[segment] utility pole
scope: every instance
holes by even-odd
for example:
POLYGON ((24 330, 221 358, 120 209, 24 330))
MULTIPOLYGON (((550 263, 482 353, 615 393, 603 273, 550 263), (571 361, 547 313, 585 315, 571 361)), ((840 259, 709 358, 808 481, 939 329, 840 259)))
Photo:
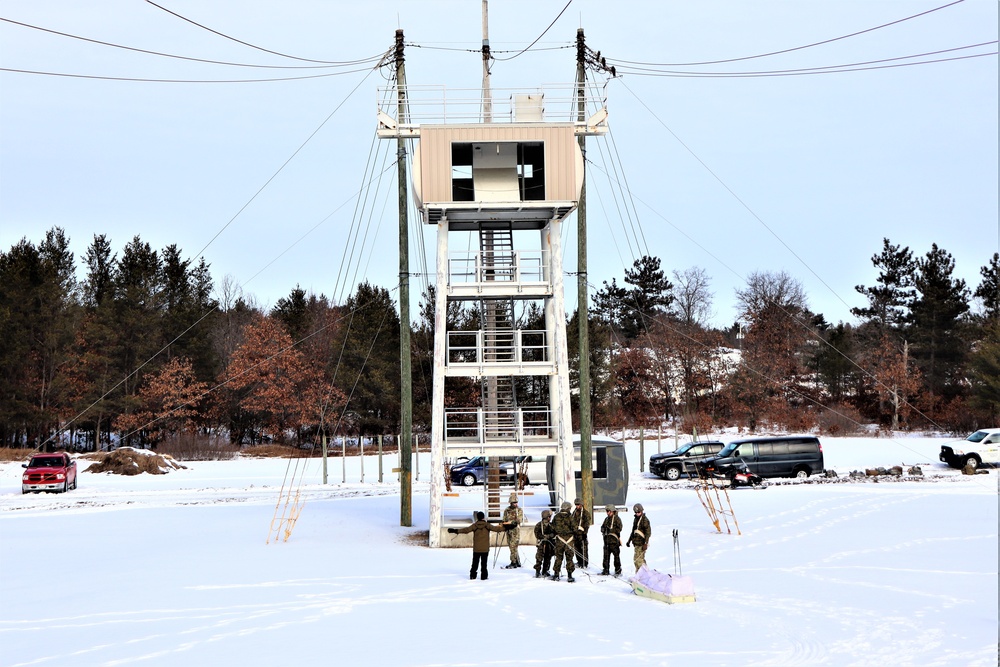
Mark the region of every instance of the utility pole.
POLYGON ((482 0, 482 31, 483 35, 482 42, 483 71, 482 80, 482 101, 483 123, 492 123, 492 102, 490 80, 489 62, 491 57, 488 32, 488 0, 482 0))
MULTIPOLYGON (((406 140, 400 136, 397 140, 398 213, 399 219, 399 278, 401 393, 401 433, 399 445, 400 467, 400 492, 401 502, 400 526, 412 526, 412 482, 411 478, 412 408, 412 389, 410 335, 408 211, 406 153, 406 140)), ((405 76, 403 30, 397 29, 395 35, 395 53, 398 107, 397 118, 399 123, 405 123, 407 116, 406 87, 405 76)))
MULTIPOLYGON (((578 314, 579 352, 579 400, 581 459, 581 480, 583 507, 593 511, 592 423, 590 396, 590 375, 587 242, 586 213, 586 137, 582 133, 577 140, 584 158, 583 163, 584 175, 577 212, 578 230, 578 314)), ((577 30, 577 78, 578 118, 582 123, 587 121, 586 108, 585 41, 583 28, 577 30)))

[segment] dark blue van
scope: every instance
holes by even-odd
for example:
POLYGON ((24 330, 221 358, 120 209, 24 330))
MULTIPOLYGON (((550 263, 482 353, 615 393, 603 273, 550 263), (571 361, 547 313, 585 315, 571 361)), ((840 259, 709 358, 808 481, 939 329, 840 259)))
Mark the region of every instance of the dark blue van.
POLYGON ((813 436, 782 436, 738 440, 730 442, 714 457, 704 461, 698 466, 704 470, 721 470, 743 461, 752 472, 762 477, 790 477, 805 478, 815 473, 821 473, 825 470, 822 448, 819 439, 813 436))

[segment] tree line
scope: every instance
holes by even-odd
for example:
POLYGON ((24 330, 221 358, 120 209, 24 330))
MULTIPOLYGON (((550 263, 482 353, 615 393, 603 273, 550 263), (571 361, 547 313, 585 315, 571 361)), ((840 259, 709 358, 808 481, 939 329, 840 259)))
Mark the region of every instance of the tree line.
POLYGON ((698 267, 672 273, 672 282, 655 257, 640 257, 624 275, 623 285, 613 279, 595 291, 591 333, 592 402, 596 421, 635 424, 676 421, 685 432, 730 424, 753 431, 763 428, 850 433, 870 423, 888 430, 913 428, 962 432, 1000 423, 1000 255, 996 254, 980 269, 981 283, 973 290, 954 275, 954 258, 935 244, 922 257, 884 238, 882 250, 870 259, 879 273, 875 285, 854 287, 868 305, 851 309, 858 322, 830 324, 822 314, 811 312, 802 284, 785 272, 754 272, 736 293, 738 321, 724 331, 707 325, 713 298, 707 273, 698 267))
MULTIPOLYGON (((342 305, 296 287, 266 312, 228 276, 216 287, 206 261, 187 259, 175 244, 157 251, 137 235, 116 253, 106 235, 95 235, 83 256, 81 280, 65 231, 55 226, 37 245, 25 238, 0 255, 0 362, 4 384, 0 400, 0 445, 9 446, 74 445, 92 449, 117 444, 152 446, 183 435, 221 439, 239 445, 272 442, 309 445, 336 434, 389 434, 399 432, 399 316, 390 290, 363 282, 342 305)), ((737 293, 740 320, 727 330, 709 326, 713 297, 707 272, 698 268, 672 272, 672 282, 656 257, 641 257, 623 276, 595 290, 590 325, 591 398, 596 426, 655 425, 670 421, 687 432, 721 426, 839 430, 874 421, 887 428, 938 428, 961 431, 1000 421, 1000 273, 997 254, 981 269, 982 283, 973 291, 953 277, 954 259, 936 245, 922 257, 887 240, 872 262, 880 271, 876 285, 856 287, 869 304, 853 311, 859 322, 831 324, 809 309, 802 285, 785 273, 756 272, 737 293)), ((412 338, 415 431, 429 430, 433 367, 433 290, 425 295, 412 338)), ((474 330, 480 326, 477 308, 451 304, 448 328, 474 330)), ((480 393, 472 381, 449 384, 447 405, 476 405, 480 393)), ((535 378, 517 378, 517 392, 523 404, 540 404, 545 387, 535 378)), ((572 386, 578 388, 577 313, 569 321, 572 386)), ((541 309, 530 303, 518 317, 521 329, 543 329, 541 309)))

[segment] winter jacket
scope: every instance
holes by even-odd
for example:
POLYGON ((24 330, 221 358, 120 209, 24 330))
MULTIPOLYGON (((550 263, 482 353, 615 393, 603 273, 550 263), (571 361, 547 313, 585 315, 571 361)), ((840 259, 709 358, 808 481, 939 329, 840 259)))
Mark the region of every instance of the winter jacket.
POLYGON ((632 532, 628 541, 637 546, 643 546, 647 544, 651 535, 651 526, 648 518, 644 512, 643 514, 635 516, 633 524, 632 532))
POLYGON ((579 533, 586 533, 592 524, 592 517, 590 512, 582 507, 575 509, 572 514, 574 530, 579 533))
POLYGON ((500 525, 491 524, 484 520, 477 520, 476 522, 465 527, 456 530, 457 533, 468 533, 473 532, 473 552, 484 553, 489 552, 490 547, 489 538, 489 532, 503 532, 505 529, 500 525))
POLYGON ((604 543, 614 547, 622 543, 620 536, 623 526, 621 519, 616 512, 606 518, 603 522, 601 528, 601 532, 604 537, 604 543))
POLYGON ((522 524, 524 520, 523 511, 518 507, 511 506, 505 509, 502 518, 502 522, 506 524, 512 524, 510 529, 513 530, 522 524))
POLYGON ((545 540, 551 541, 554 537, 555 533, 549 521, 544 519, 535 524, 534 530, 534 534, 537 544, 541 544, 545 540))
POLYGON ((552 519, 551 524, 555 534, 568 540, 572 538, 575 526, 572 515, 569 511, 559 511, 552 519))

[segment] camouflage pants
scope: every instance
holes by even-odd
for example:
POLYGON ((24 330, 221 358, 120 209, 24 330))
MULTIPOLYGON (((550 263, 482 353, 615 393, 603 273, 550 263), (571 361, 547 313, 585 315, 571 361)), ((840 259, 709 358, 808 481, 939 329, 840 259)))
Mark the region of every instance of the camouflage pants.
POLYGON ((520 538, 520 529, 516 527, 506 532, 510 554, 510 564, 520 567, 521 563, 518 550, 520 538))
POLYGON ((641 545, 635 544, 634 547, 634 563, 637 573, 640 568, 645 562, 645 555, 647 547, 645 544, 641 545))
POLYGON ((548 572, 550 567, 553 554, 553 546, 548 542, 543 541, 542 543, 539 543, 536 549, 536 556, 534 569, 538 572, 548 572))
POLYGON ((589 551, 588 536, 587 532, 582 531, 578 531, 574 533, 573 541, 577 565, 584 568, 589 567, 589 551))
POLYGON ((614 564, 616 573, 620 573, 622 569, 620 554, 621 545, 619 539, 611 538, 606 538, 603 551, 603 571, 610 571, 611 560, 614 556, 614 564))
POLYGON ((559 575, 564 557, 566 561, 566 570, 569 575, 575 570, 573 541, 572 537, 567 538, 568 542, 557 535, 555 539, 555 560, 553 570, 553 575, 559 575))

